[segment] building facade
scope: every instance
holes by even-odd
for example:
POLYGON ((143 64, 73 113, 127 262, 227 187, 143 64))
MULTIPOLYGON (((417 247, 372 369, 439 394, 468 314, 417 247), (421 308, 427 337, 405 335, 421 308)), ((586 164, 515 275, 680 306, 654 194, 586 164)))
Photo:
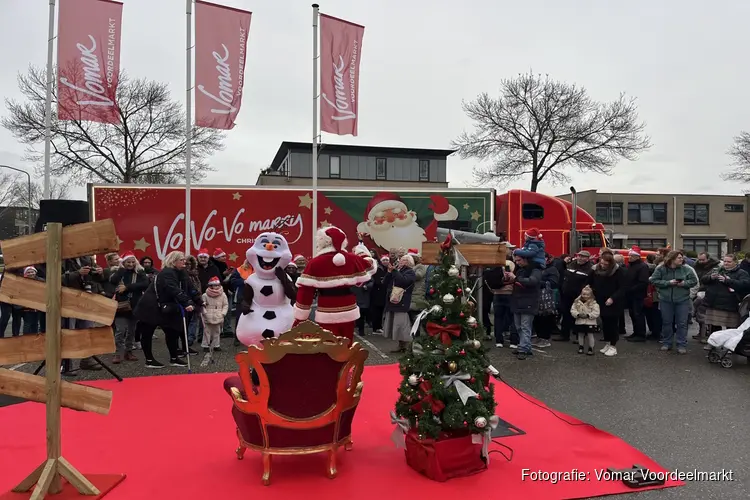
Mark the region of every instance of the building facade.
MULTIPOLYGON (((27 234, 28 222, 27 214, 28 212, 28 207, 0 207, 0 240, 9 239, 27 234)), ((31 230, 33 233, 33 227, 38 217, 38 210, 32 209, 31 218, 32 227, 31 230)))
MULTIPOLYGON (((318 186, 325 187, 444 188, 448 187, 446 168, 447 158, 455 150, 380 147, 320 144, 318 151, 318 186)), ((269 167, 260 174, 255 185, 269 185, 310 186, 312 177, 312 143, 283 142, 269 167)))
MULTIPOLYGON (((707 251, 713 256, 719 256, 725 253, 750 250, 748 239, 750 228, 748 217, 749 196, 650 194, 600 193, 596 189, 577 193, 577 202, 580 207, 595 216, 596 220, 605 226, 611 245, 616 248, 628 248, 635 245, 645 250, 655 250, 669 245, 673 248, 678 248, 697 253, 707 251)), ((572 195, 568 194, 559 197, 570 201, 572 195)))

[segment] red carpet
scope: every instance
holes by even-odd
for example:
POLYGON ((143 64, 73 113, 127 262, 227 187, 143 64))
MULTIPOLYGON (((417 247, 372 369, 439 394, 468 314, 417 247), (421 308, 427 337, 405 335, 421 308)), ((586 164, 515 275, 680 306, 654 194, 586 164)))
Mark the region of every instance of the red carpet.
MULTIPOLYGON (((481 498, 494 491, 497 498, 572 499, 635 491, 618 482, 596 481, 595 469, 625 468, 637 463, 658 472, 666 470, 615 436, 586 425, 572 426, 519 396, 513 389, 497 382, 498 416, 527 432, 523 435, 498 439, 513 450, 513 461, 507 462, 499 453, 493 453, 488 472, 439 484, 422 477, 406 465, 403 450, 396 449, 389 436, 393 430, 389 417, 400 379, 397 365, 367 367, 364 374, 365 390, 354 424, 354 451, 339 453, 339 477, 332 481, 325 477, 325 456, 275 457, 271 487, 262 486, 260 456, 249 451, 241 462, 233 455, 236 445, 234 425, 230 413, 231 401, 221 388, 226 374, 163 376, 99 382, 94 385, 115 390, 111 415, 105 416, 63 410, 63 455, 83 473, 126 473, 127 479, 106 495, 106 500, 158 499, 204 500, 208 498, 257 498, 271 494, 278 500, 305 498, 313 491, 322 499, 357 498, 393 500, 438 497, 481 498), (551 482, 523 480, 522 469, 550 472, 568 472, 574 469, 588 474, 588 480, 551 482)), ((39 464, 45 453, 44 405, 26 403, 0 408, 0 494, 12 488, 39 464)), ((559 415, 571 423, 579 422, 570 416, 559 415)), ((678 486, 679 482, 668 482, 666 486, 678 486)))

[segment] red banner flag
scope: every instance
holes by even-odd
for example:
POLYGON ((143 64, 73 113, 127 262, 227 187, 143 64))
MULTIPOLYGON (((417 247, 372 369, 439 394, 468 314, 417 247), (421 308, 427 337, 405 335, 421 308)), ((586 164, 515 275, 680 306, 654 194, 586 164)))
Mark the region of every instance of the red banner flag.
POLYGON ((197 126, 226 130, 232 129, 241 106, 248 34, 251 20, 250 12, 196 0, 195 73, 196 90, 195 95, 195 122, 197 126))
POLYGON ((106 0, 65 0, 60 2, 58 22, 58 38, 57 75, 58 80, 57 111, 58 118, 62 120, 76 120, 106 123, 119 123, 119 115, 116 102, 116 93, 119 75, 120 44, 121 36, 122 3, 106 0))
POLYGON ((361 52, 364 27, 336 18, 320 14, 321 62, 321 131, 339 135, 348 135, 357 136, 358 124, 359 82, 361 52))

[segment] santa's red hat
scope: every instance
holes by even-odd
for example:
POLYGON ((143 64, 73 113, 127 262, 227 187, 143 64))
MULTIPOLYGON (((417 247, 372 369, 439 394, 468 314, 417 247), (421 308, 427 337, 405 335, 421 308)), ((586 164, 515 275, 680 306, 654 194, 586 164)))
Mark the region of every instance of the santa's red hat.
POLYGON ((305 256, 301 254, 297 254, 293 257, 292 261, 295 262, 300 259, 307 260, 305 256))
POLYGON ((209 279, 208 284, 208 286, 219 286, 222 284, 221 283, 218 277, 214 276, 213 276, 209 279))
POLYGON ((120 261, 123 262, 128 259, 136 259, 136 257, 133 252, 129 251, 125 251, 121 254, 120 261))
POLYGON ((220 258, 226 256, 226 254, 222 249, 217 247, 217 248, 214 249, 213 258, 220 258))
POLYGON ((537 239, 542 239, 543 236, 539 229, 535 228, 532 228, 525 232, 525 236, 526 238, 537 239))
POLYGON ((348 243, 345 233, 340 229, 334 226, 327 226, 329 227, 319 229, 316 236, 316 241, 317 253, 320 254, 335 252, 333 259, 333 263, 337 266, 342 266, 346 263, 346 259, 342 252, 346 251, 348 243))
POLYGON ((203 256, 207 257, 211 256, 210 255, 207 249, 203 248, 204 249, 200 249, 197 255, 199 257, 203 256))
POLYGON ((419 250, 417 249, 411 248, 407 250, 407 255, 418 256, 420 255, 419 250))
POLYGON ((24 276, 29 276, 27 275, 32 274, 36 275, 37 273, 37 269, 33 266, 28 266, 24 268, 24 276))
POLYGON ((628 255, 632 255, 636 256, 641 257, 641 250, 638 246, 634 246, 629 250, 628 255))

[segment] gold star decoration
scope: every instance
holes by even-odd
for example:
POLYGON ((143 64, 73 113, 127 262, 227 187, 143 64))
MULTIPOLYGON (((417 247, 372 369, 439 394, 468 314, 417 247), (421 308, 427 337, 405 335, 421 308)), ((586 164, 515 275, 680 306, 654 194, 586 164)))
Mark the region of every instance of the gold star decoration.
POLYGON ((331 225, 327 220, 322 220, 320 224, 321 228, 323 228, 327 227, 331 225))
POLYGON ((125 242, 118 237, 120 236, 115 236, 117 237, 118 245, 119 246, 120 246, 125 242))
POLYGON ((463 207, 465 210, 469 210, 470 206, 468 203, 465 203, 463 206, 463 207))
POLYGON ((234 253, 229 254, 228 259, 229 257, 229 260, 234 262, 235 261, 238 259, 238 255, 237 254, 233 252, 234 253))
POLYGON ((330 207, 326 207, 324 210, 325 214, 327 215, 331 215, 333 211, 334 210, 330 207))
POLYGON ((142 251, 146 251, 149 246, 151 246, 151 244, 147 242, 146 243, 145 237, 143 237, 139 240, 134 240, 134 249, 137 250, 142 251))
POLYGON ((239 192, 234 192, 232 196, 233 196, 233 200, 240 200, 242 196, 239 192))
POLYGON ((471 219, 475 221, 479 221, 480 217, 481 219, 481 215, 476 209, 475 211, 471 213, 471 219))
POLYGON ((309 209, 311 208, 313 204, 313 200, 309 193, 307 193, 303 196, 298 196, 299 200, 300 200, 299 207, 304 207, 309 209))

